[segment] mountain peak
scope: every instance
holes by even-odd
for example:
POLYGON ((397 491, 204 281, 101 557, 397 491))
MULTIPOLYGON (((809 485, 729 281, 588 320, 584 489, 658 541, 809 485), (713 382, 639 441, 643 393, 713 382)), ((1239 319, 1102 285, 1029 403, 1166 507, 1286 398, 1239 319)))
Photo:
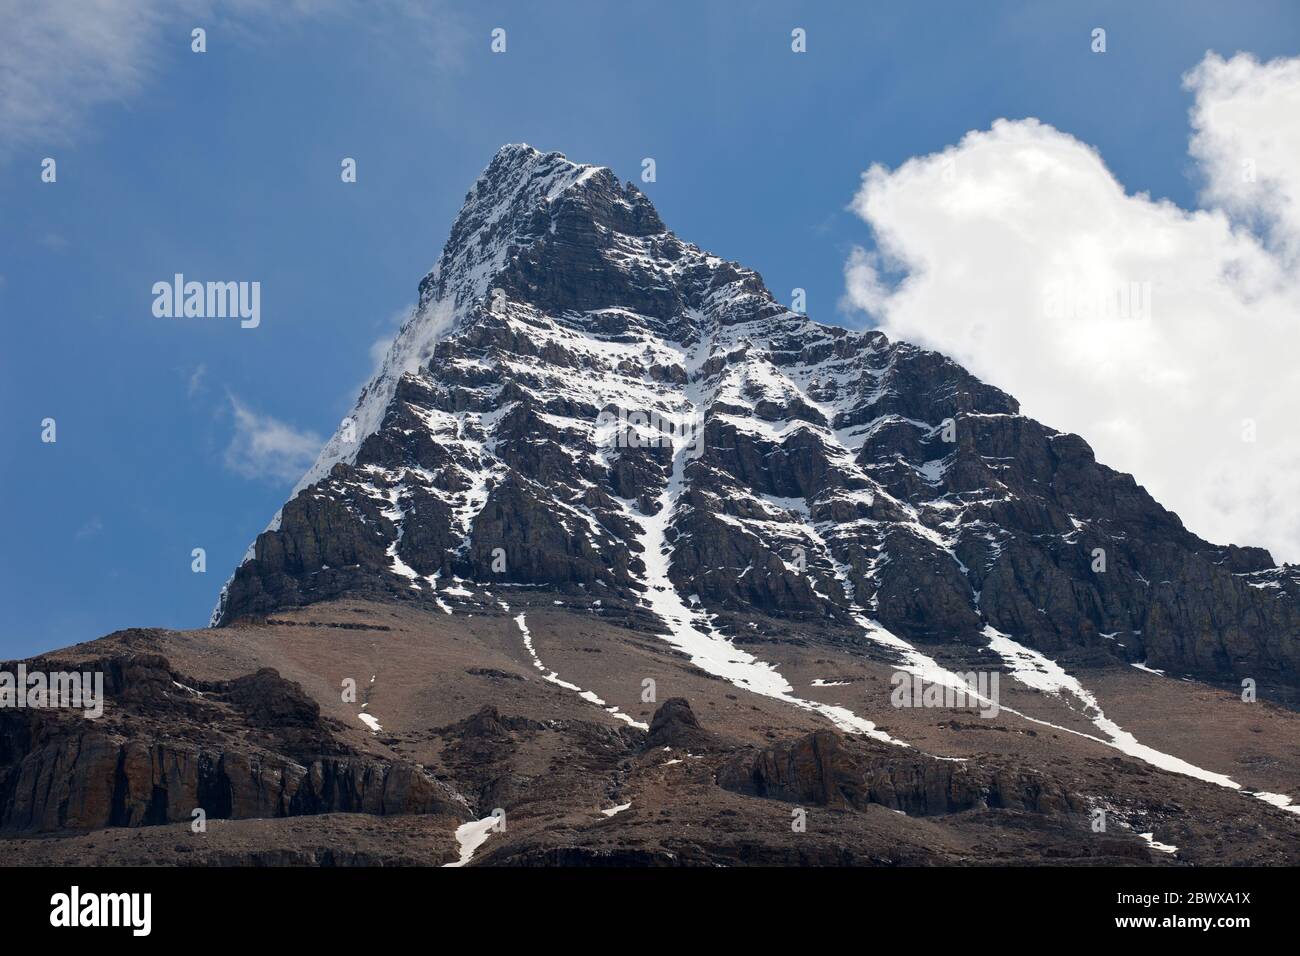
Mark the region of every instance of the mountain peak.
POLYGON ((838 642, 879 644, 889 654, 914 642, 997 649, 1002 635, 1036 651, 1180 670, 1226 680, 1250 676, 1294 685, 1300 649, 1277 638, 1300 630, 1300 578, 1257 555, 1235 560, 1190 533, 1131 479, 1097 463, 1086 443, 1021 416, 1014 400, 942 356, 880 335, 822 326, 777 304, 756 273, 684 242, 667 230, 647 198, 606 169, 516 144, 500 150, 471 189, 437 265, 421 283, 420 303, 354 410, 232 579, 215 619, 218 624, 351 594, 420 604, 444 613, 494 613, 522 587, 554 588, 600 619, 672 632, 666 638, 706 670, 787 699, 788 687, 731 639, 759 642, 810 624, 838 642), (1223 606, 1249 625, 1226 631, 1213 622, 1223 606))
POLYGON ((591 168, 591 164, 581 164, 568 160, 564 154, 558 151, 543 151, 527 143, 505 143, 497 151, 479 178, 480 183, 491 171, 512 168, 532 168, 540 159, 550 163, 560 163, 579 170, 587 168, 591 168))
POLYGON ((541 196, 552 198, 557 193, 601 172, 612 175, 609 168, 574 162, 558 151, 545 152, 525 143, 503 145, 480 174, 466 196, 466 208, 485 195, 497 200, 503 195, 515 195, 523 192, 535 199, 541 196))
POLYGON ((668 232, 648 199, 630 184, 621 184, 610 168, 572 162, 559 152, 543 152, 524 143, 503 146, 476 180, 455 220, 440 260, 420 283, 420 306, 436 301, 448 301, 459 307, 486 294, 501 283, 493 283, 523 250, 540 242, 590 245, 601 231, 614 235, 645 236, 668 232))

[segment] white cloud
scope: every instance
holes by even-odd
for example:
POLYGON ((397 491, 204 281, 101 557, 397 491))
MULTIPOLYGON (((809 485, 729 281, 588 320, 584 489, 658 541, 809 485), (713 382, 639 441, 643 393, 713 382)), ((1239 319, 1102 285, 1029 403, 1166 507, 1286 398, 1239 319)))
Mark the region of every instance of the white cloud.
POLYGON ((207 371, 206 364, 201 362, 194 370, 189 377, 187 388, 187 397, 192 398, 197 394, 201 387, 207 371))
POLYGON ((1128 195, 1093 148, 1037 120, 997 121, 990 130, 973 132, 942 153, 914 158, 893 171, 873 165, 851 207, 873 228, 876 251, 856 250, 845 266, 848 302, 871 312, 885 333, 940 350, 1021 400, 1024 413, 1087 438, 1102 462, 1131 473, 1194 531, 1214 542, 1267 546, 1282 560, 1300 561, 1300 432, 1294 420, 1300 406, 1300 287, 1294 260, 1300 245, 1300 59, 1261 64, 1242 54, 1226 61, 1211 54, 1184 79, 1194 94, 1192 151, 1207 179, 1200 209, 1187 211, 1144 194, 1128 195), (1244 159, 1256 160, 1256 182, 1242 181, 1244 159))
POLYGON ((257 414, 232 394, 228 396, 234 415, 235 430, 224 456, 226 468, 246 478, 291 482, 296 480, 314 461, 323 443, 320 436, 310 431, 302 432, 270 416, 257 414))
POLYGON ((74 535, 74 540, 81 541, 93 537, 102 532, 104 526, 101 518, 97 516, 93 516, 79 528, 74 535))
POLYGON ((1211 53, 1183 79, 1186 88, 1198 93, 1191 117, 1195 130, 1190 149, 1208 178, 1202 200, 1226 210, 1233 216, 1255 224, 1271 241, 1277 251, 1293 260, 1300 252, 1300 58, 1280 59, 1264 64, 1242 53, 1228 60, 1211 53))
POLYGON ((98 0, 82 3, 28 3, 23 0, 9 0, 0 11, 5 33, 0 40, 0 138, 13 142, 63 141, 78 126, 87 110, 102 103, 121 100, 137 92, 153 66, 155 43, 165 5, 157 0, 98 0))
MULTIPOLYGON (((412 317, 415 307, 414 303, 401 308, 392 314, 385 324, 385 331, 383 335, 372 343, 369 349, 369 354, 372 366, 370 376, 371 380, 381 372, 395 339, 403 324, 412 317)), ((349 395, 354 398, 357 390, 353 390, 349 395)))

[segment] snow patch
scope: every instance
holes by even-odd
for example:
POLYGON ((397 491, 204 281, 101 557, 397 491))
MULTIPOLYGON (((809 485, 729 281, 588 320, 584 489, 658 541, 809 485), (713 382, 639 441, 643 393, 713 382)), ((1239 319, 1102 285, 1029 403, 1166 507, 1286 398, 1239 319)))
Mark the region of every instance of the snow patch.
POLYGON ((1169 854, 1173 854, 1178 851, 1178 847, 1156 841, 1153 832, 1137 834, 1153 849, 1169 854))
MULTIPOLYGON (((523 636, 524 645, 535 668, 542 673, 545 680, 574 692, 583 699, 603 708, 614 717, 634 727, 648 731, 649 727, 647 723, 638 721, 629 715, 610 705, 593 692, 584 690, 576 685, 561 679, 556 671, 549 670, 542 664, 533 644, 531 634, 527 626, 525 614, 520 613, 514 619, 523 636)), ((499 602, 508 613, 510 607, 503 602, 499 602)))
MULTIPOLYGON (((1253 796, 1288 812, 1300 813, 1300 806, 1292 805, 1291 799, 1281 795, 1247 791, 1238 783, 1226 775, 1206 770, 1181 759, 1142 744, 1130 733, 1123 730, 1105 715, 1094 696, 1054 661, 1035 651, 1020 644, 990 626, 985 626, 983 633, 989 640, 989 645, 1012 671, 1012 676, 1023 684, 1057 696, 1068 694, 1080 702, 1092 723, 1105 735, 1105 739, 1083 734, 1157 768, 1186 776, 1253 796)), ((1072 733, 1068 728, 1057 728, 1072 733)))
POLYGON ((480 820, 467 822, 458 827, 455 834, 460 850, 459 860, 442 865, 449 868, 463 867, 471 861, 478 848, 487 840, 498 821, 496 816, 490 816, 480 820))
MULTIPOLYGON (((703 614, 687 605, 669 577, 670 551, 667 542, 667 532, 685 484, 684 473, 689 447, 681 443, 673 449, 671 472, 657 503, 659 508, 653 515, 643 515, 633 502, 620 498, 625 514, 639 530, 637 537, 646 569, 644 601, 669 629, 665 640, 688 656, 694 665, 741 688, 760 695, 781 700, 803 709, 820 713, 845 732, 863 734, 884 742, 907 746, 876 727, 874 723, 841 706, 827 705, 797 697, 788 681, 770 664, 735 646, 732 641, 716 631, 703 614)), ((696 415, 696 405, 688 398, 687 414, 696 415)), ((688 367, 692 364, 684 354, 679 364, 688 367)))

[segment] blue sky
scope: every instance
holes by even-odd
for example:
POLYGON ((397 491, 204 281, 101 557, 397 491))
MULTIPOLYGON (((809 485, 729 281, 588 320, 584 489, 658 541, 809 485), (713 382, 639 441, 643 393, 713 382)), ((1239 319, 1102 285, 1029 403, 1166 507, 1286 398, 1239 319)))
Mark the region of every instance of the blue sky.
MULTIPOLYGON (((849 249, 871 241, 866 224, 846 210, 865 168, 939 150, 1000 117, 1037 117, 1097 147, 1124 187, 1194 207, 1197 187, 1187 155, 1189 96, 1180 80, 1208 51, 1295 55, 1300 17, 1290 3, 1008 4, 756 4, 737 16, 726 3, 586 4, 464 4, 417 14, 395 1, 364 9, 339 3, 312 15, 213 14, 161 15, 138 32, 129 79, 105 101, 95 98, 93 73, 68 86, 60 114, 0 133, 0 483, 6 508, 0 551, 0 657, 32 653, 131 626, 201 627, 222 583, 295 482, 275 468, 231 467, 236 405, 323 439, 347 412, 372 367, 371 346, 386 335, 436 257, 467 188, 501 143, 523 141, 638 179, 643 156, 656 158, 658 182, 642 185, 672 229, 691 242, 757 269, 780 299, 803 286, 814 319, 860 326, 863 315, 838 311, 849 249), (197 279, 260 280, 262 325, 247 331, 230 322, 154 318, 150 286, 178 272, 197 279), (190 28, 207 25, 208 53, 190 53, 190 28), (339 161, 357 158, 358 183, 340 183, 339 161), (808 53, 790 53, 791 28, 807 29, 808 53), (39 181, 44 156, 58 159, 58 183, 39 181), (1089 32, 1107 29, 1107 54, 1090 53, 1089 32), (489 32, 507 29, 507 53, 491 54, 489 32), (43 418, 57 419, 57 443, 40 442, 43 418), (207 573, 191 572, 191 549, 206 548, 207 573)), ((39 51, 6 50, 10 65, 39 51)))

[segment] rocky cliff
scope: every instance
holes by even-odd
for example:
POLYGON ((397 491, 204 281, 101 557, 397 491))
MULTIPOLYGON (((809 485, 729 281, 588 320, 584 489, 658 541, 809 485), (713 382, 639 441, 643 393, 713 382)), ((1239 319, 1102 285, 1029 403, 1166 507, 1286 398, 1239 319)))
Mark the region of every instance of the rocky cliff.
MULTIPOLYGON (((319 705, 269 667, 231 681, 203 682, 175 673, 166 659, 155 655, 130 655, 79 662, 75 670, 105 674, 104 716, 96 721, 66 710, 0 709, 0 831, 58 831, 141 826, 193 820, 196 808, 212 819, 272 818, 332 813, 469 815, 464 800, 413 765, 364 755, 339 740, 330 722, 321 718, 319 705)), ((75 669, 52 659, 36 659, 30 668, 52 671, 75 669)))

